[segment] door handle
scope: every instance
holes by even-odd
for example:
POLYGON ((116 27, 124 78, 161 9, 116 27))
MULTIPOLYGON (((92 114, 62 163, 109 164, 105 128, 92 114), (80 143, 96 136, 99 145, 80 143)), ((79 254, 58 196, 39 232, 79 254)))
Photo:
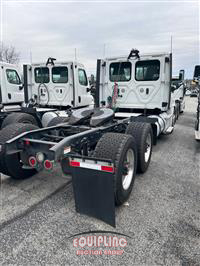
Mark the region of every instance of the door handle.
POLYGON ((148 96, 149 92, 149 88, 146 88, 146 93, 148 96))

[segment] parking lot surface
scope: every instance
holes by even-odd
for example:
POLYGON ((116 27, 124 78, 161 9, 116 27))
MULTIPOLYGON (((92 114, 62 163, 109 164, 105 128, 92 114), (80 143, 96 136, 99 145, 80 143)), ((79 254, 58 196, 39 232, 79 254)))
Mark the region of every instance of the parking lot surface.
MULTIPOLYGON (((179 118, 172 134, 160 137, 157 144, 153 150, 152 159, 148 170, 145 174, 137 175, 132 193, 127 204, 116 209, 116 229, 96 219, 76 213, 70 176, 64 176, 58 166, 53 172, 42 172, 29 179, 21 181, 12 180, 8 177, 1 175, 0 233, 0 264, 35 265, 47 264, 60 265, 143 265, 200 265, 200 174, 199 170, 200 160, 200 144, 194 140, 194 129, 195 113, 197 98, 186 97, 186 110, 179 118), (76 255, 77 248, 73 246, 73 235, 94 230, 101 230, 117 232, 128 235, 127 244, 122 255, 76 255)), ((113 235, 109 233, 104 235, 113 235)))

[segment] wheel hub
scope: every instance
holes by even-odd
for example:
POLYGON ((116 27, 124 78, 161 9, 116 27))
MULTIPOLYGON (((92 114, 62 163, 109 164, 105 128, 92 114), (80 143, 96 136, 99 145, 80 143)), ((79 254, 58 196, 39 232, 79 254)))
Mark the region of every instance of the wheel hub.
POLYGON ((132 181, 134 170, 134 153, 132 149, 129 149, 126 154, 126 157, 124 162, 123 171, 122 181, 122 185, 125 191, 126 190, 129 188, 132 181))
POLYGON ((151 152, 152 146, 152 141, 150 133, 147 135, 146 142, 145 157, 145 162, 147 163, 149 160, 151 152))

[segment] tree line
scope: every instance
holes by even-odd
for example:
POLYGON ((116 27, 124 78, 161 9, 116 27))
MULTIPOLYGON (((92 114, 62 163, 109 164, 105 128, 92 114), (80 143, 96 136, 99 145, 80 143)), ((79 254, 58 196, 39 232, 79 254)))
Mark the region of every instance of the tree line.
POLYGON ((14 64, 20 63, 19 62, 20 58, 20 54, 16 49, 15 47, 11 45, 10 46, 8 45, 3 44, 5 43, 1 43, 0 46, 0 61, 9 63, 14 64))

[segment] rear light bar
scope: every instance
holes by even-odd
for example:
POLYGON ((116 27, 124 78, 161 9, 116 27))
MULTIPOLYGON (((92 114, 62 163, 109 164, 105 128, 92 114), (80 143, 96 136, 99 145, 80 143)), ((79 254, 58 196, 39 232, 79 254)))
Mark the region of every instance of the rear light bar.
POLYGON ((71 159, 70 157, 69 162, 70 160, 70 166, 73 167, 77 167, 89 169, 101 171, 112 173, 116 172, 115 171, 114 165, 112 163, 108 163, 103 161, 98 161, 90 159, 85 160, 77 158, 71 159))

